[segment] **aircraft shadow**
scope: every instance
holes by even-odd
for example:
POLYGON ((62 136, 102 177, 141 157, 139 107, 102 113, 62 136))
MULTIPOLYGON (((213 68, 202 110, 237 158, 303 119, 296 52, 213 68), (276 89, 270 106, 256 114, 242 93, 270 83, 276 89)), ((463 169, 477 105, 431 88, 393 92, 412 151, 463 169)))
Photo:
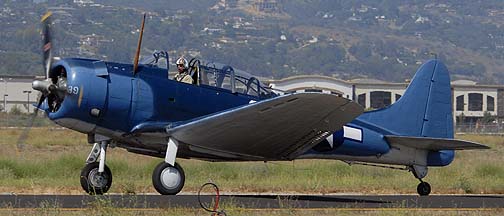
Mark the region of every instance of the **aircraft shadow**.
POLYGON ((293 195, 231 195, 227 196, 222 196, 223 201, 229 199, 237 201, 242 201, 245 207, 277 207, 310 208, 344 207, 372 206, 375 207, 389 207, 395 203, 393 202, 385 200, 357 198, 347 197, 325 196, 293 195))

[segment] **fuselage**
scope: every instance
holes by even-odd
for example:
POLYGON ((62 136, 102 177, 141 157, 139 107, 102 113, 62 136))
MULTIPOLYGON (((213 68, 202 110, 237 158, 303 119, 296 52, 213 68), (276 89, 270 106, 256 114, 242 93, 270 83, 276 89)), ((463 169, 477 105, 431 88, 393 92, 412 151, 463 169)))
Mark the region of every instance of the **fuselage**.
MULTIPOLYGON (((179 82, 169 79, 166 69, 140 66, 136 76, 132 72, 132 65, 81 59, 69 59, 56 63, 55 68, 62 66, 67 69, 68 89, 71 97, 66 98, 61 109, 56 112, 48 113, 50 118, 60 122, 62 118, 75 117, 80 120, 97 126, 127 133, 140 123, 151 121, 164 122, 181 122, 250 103, 250 101, 257 101, 268 97, 255 96, 237 92, 233 93, 228 89, 205 85, 195 85, 179 82), (99 116, 89 114, 93 108, 99 110, 99 116)), ((71 128, 84 133, 92 132, 85 128, 71 128)))
MULTIPOLYGON (((231 83, 225 83, 232 77, 222 78, 220 85, 191 84, 183 83, 169 79, 166 69, 146 66, 140 66, 137 74, 132 74, 132 64, 125 64, 85 59, 65 59, 56 63, 53 67, 54 71, 65 69, 67 81, 67 95, 58 110, 52 112, 46 109, 49 118, 62 126, 90 135, 96 134, 109 137, 117 141, 118 145, 136 153, 145 154, 162 157, 166 146, 166 139, 153 137, 133 136, 131 132, 147 123, 176 125, 205 116, 276 96, 270 92, 258 90, 254 95, 242 90, 231 90, 225 86, 236 86, 231 83)), ((404 157, 394 151, 382 136, 394 133, 358 118, 300 157, 305 158, 352 160, 392 164, 408 164, 412 157, 404 157)), ((179 153, 181 157, 211 160, 227 160, 182 149, 179 153)), ((453 159, 453 155, 439 159, 430 160, 430 165, 448 165, 453 159)), ((442 152, 432 152, 431 158, 439 158, 442 152)), ((217 81, 219 77, 215 76, 210 78, 217 81)))

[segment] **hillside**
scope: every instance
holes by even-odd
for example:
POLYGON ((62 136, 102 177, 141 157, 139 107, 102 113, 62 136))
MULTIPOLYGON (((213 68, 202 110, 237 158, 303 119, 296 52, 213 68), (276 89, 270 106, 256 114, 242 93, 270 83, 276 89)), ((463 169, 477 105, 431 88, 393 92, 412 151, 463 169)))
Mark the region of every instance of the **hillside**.
POLYGON ((154 0, 147 3, 130 0, 95 0, 17 1, 7 0, 0 4, 0 37, 4 40, 0 45, 0 74, 41 74, 39 22, 40 16, 47 10, 53 11, 56 55, 64 57, 81 57, 98 58, 112 61, 131 62, 135 47, 142 13, 148 12, 142 55, 146 56, 154 50, 169 50, 172 57, 182 55, 195 56, 228 64, 260 76, 279 78, 302 74, 321 74, 345 79, 370 78, 399 82, 410 79, 418 65, 435 56, 445 61, 452 73, 453 79, 469 79, 488 84, 504 84, 504 2, 496 0, 482 1, 458 0, 447 0, 434 3, 426 0, 405 1, 397 0, 367 1, 362 0, 352 1, 335 0, 301 1, 270 0, 263 4, 257 0, 218 1, 198 1, 154 0))

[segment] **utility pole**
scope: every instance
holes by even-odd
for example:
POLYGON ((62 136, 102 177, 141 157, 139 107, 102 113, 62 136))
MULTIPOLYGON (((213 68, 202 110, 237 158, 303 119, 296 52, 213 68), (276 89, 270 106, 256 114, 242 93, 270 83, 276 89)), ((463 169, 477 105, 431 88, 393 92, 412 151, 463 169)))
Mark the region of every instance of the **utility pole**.
POLYGON ((5 94, 3 95, 4 105, 4 112, 8 113, 7 112, 7 108, 6 105, 7 103, 6 98, 8 95, 9 94, 5 94))
MULTIPOLYGON (((1 79, 0 77, 0 81, 4 81, 5 83, 3 76, 1 79)), ((0 110, 1 111, 5 111, 5 107, 3 107, 3 110, 0 110)), ((4 94, 6 93, 5 91, 4 94)))
POLYGON ((30 93, 31 93, 33 92, 29 90, 26 90, 22 92, 27 94, 27 112, 30 113, 30 108, 29 110, 30 106, 30 93))
POLYGON ((3 77, 5 78, 0 78, 0 82, 2 79, 4 82, 4 96, 3 94, 4 98, 4 112, 8 113, 7 112, 7 110, 6 103, 7 105, 6 97, 8 96, 7 91, 7 86, 8 80, 10 80, 13 78, 7 78, 3 77))

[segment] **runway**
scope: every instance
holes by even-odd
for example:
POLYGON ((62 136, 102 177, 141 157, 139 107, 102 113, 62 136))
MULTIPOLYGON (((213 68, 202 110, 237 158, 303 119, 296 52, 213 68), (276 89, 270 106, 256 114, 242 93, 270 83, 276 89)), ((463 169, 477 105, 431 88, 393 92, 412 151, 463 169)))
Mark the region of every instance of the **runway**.
MULTIPOLYGON (((416 195, 332 195, 328 196, 324 195, 222 195, 220 200, 221 206, 226 204, 241 208, 266 209, 278 209, 289 208, 302 209, 335 208, 357 208, 362 209, 385 208, 418 208, 441 209, 504 209, 504 195, 433 195, 426 197, 420 197, 416 195)), ((105 204, 119 208, 170 208, 174 207, 191 208, 200 208, 197 195, 182 195, 172 196, 150 195, 111 195, 99 196, 77 195, 0 195, 0 208, 7 208, 85 208, 105 204)), ((201 197, 202 202, 209 202, 216 196, 206 195, 201 197)))

